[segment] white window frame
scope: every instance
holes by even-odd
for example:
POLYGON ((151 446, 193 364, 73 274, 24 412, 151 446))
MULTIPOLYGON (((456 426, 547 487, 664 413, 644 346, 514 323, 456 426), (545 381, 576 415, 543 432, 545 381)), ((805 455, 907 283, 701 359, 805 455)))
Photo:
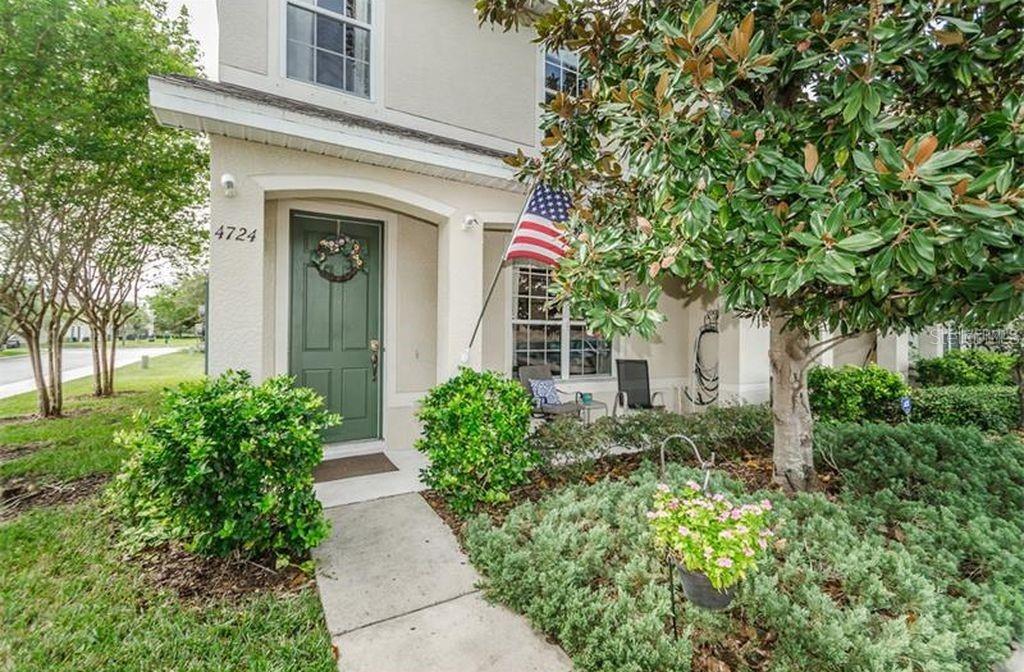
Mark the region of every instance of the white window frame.
MULTIPOLYGON (((546 79, 547 61, 550 52, 541 49, 541 82, 540 103, 546 102, 548 92, 555 93, 562 92, 562 89, 555 90, 548 88, 546 79)), ((555 54, 559 61, 558 67, 562 72, 567 70, 576 74, 577 84, 577 92, 572 93, 573 97, 577 95, 582 78, 580 72, 578 54, 577 57, 577 64, 575 69, 568 67, 562 61, 564 52, 573 53, 568 50, 561 50, 555 54)))
POLYGON ((571 374, 571 335, 572 327, 583 327, 586 333, 586 321, 571 319, 568 306, 563 306, 559 320, 527 319, 518 318, 518 277, 520 269, 537 268, 526 265, 514 265, 510 269, 509 298, 508 303, 511 319, 506 333, 509 334, 509 349, 510 357, 508 367, 509 375, 514 371, 516 356, 515 331, 518 325, 535 326, 560 326, 560 372, 557 376, 564 381, 607 380, 614 379, 616 352, 616 339, 607 339, 609 344, 608 362, 609 370, 605 372, 592 374, 571 374))
POLYGON ((318 90, 346 97, 352 100, 367 103, 376 103, 382 53, 380 44, 381 26, 381 18, 383 14, 383 0, 370 0, 370 23, 363 22, 316 5, 315 0, 282 0, 280 7, 280 77, 291 83, 314 87, 318 90), (288 9, 289 5, 313 12, 353 26, 368 30, 370 51, 368 68, 369 74, 369 96, 364 96, 356 93, 317 82, 301 79, 288 76, 288 9))

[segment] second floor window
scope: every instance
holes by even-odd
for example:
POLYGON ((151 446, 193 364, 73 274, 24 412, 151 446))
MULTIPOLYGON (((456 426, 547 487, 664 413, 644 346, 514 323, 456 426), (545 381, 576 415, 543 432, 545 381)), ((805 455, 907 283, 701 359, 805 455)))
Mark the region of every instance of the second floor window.
POLYGON ((584 321, 573 319, 567 309, 551 305, 548 286, 551 282, 551 270, 541 267, 525 265, 514 267, 514 289, 512 322, 513 336, 512 372, 515 377, 520 366, 548 364, 555 377, 570 378, 580 376, 611 376, 612 351, 611 341, 588 331, 584 321))
POLYGON ((292 0, 287 3, 287 40, 286 67, 289 78, 326 86, 366 98, 370 98, 371 18, 371 0, 292 0))
POLYGON ((581 94, 584 88, 584 81, 579 75, 579 61, 576 52, 561 49, 559 52, 548 52, 545 56, 545 103, 549 103, 560 92, 575 97, 581 94))

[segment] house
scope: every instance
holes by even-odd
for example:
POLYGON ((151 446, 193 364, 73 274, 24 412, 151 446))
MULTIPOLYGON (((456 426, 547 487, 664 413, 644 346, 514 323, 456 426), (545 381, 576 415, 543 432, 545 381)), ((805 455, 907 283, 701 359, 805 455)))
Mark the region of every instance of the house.
MULTIPOLYGON (((556 91, 580 86, 573 54, 542 54, 528 33, 479 28, 470 0, 223 0, 218 3, 220 27, 220 82, 177 76, 153 76, 150 81, 151 106, 162 124, 207 133, 212 151, 211 246, 208 365, 210 373, 247 368, 257 379, 286 372, 319 391, 346 421, 329 439, 336 442, 378 442, 410 447, 418 431, 413 411, 425 391, 457 370, 527 192, 501 157, 538 148, 538 104, 556 91), (358 259, 360 271, 346 281, 329 281, 311 264, 321 240, 344 234, 342 267, 358 259)), ((512 374, 521 363, 549 362, 560 374, 567 391, 588 391, 610 404, 615 393, 615 358, 643 358, 649 360, 653 385, 676 411, 719 400, 763 401, 769 397, 768 329, 718 312, 714 297, 668 287, 661 306, 668 319, 654 340, 600 338, 565 312, 545 307, 547 270, 525 265, 505 269, 483 319, 482 335, 469 352, 468 363, 512 374)), ((868 335, 831 352, 832 362, 874 360, 905 371, 909 339, 868 335)))

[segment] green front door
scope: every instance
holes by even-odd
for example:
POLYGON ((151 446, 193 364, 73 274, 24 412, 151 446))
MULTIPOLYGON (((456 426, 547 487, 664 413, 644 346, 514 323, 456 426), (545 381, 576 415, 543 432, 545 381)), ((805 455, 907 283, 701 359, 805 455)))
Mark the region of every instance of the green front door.
MULTIPOLYGON (((381 224, 321 214, 292 212, 291 217, 291 276, 290 369, 298 384, 314 389, 324 398, 329 409, 344 416, 341 426, 327 430, 324 439, 331 442, 380 438, 381 343, 381 224), (335 237, 339 232, 360 242, 365 266, 350 279, 340 282, 327 280, 311 264, 314 251, 321 240, 335 237)), ((340 255, 329 259, 333 272, 343 274, 350 264, 346 256, 340 255)))

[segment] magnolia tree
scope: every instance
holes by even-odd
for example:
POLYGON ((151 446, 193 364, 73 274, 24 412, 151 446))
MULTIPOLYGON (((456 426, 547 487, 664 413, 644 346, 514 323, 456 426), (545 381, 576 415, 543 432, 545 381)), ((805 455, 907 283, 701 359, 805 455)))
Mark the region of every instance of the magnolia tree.
POLYGON ((724 308, 770 323, 775 477, 786 489, 801 490, 813 485, 812 422, 806 386, 807 367, 836 336, 869 330, 902 330, 965 317, 976 323, 1005 323, 1024 309, 1024 5, 1019 0, 944 2, 829 2, 798 0, 700 4, 687 1, 477 0, 478 18, 509 30, 530 22, 544 48, 577 50, 588 87, 578 98, 559 94, 548 106, 541 125, 546 134, 540 158, 516 157, 523 179, 542 180, 572 192, 577 207, 567 228, 572 252, 556 273, 558 295, 600 332, 652 334, 662 317, 656 307, 663 276, 718 290, 724 308))

